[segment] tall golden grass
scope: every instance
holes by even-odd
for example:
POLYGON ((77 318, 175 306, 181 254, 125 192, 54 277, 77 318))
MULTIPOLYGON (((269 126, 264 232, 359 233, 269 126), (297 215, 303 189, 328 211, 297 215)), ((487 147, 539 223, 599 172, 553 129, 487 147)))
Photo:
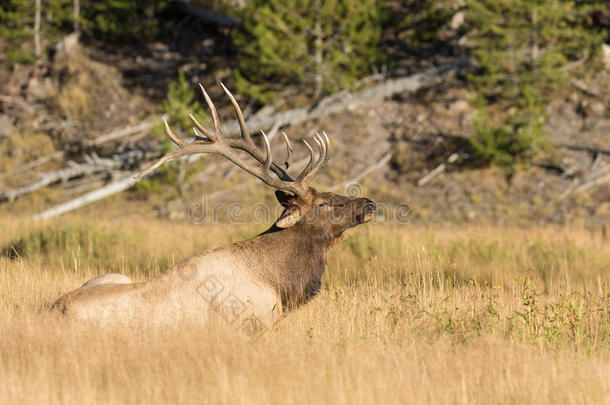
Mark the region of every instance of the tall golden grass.
POLYGON ((33 403, 429 403, 434 404, 543 403, 608 403, 610 399, 610 245, 599 236, 580 228, 552 227, 517 229, 488 226, 442 227, 366 225, 352 231, 331 254, 321 293, 311 303, 290 314, 254 341, 235 325, 221 323, 210 325, 179 324, 161 330, 142 328, 104 329, 56 319, 46 313, 51 301, 99 273, 121 272, 140 280, 148 279, 188 255, 252 235, 261 230, 245 226, 213 225, 194 226, 151 220, 125 220, 118 222, 72 217, 41 226, 7 217, 0 219, 0 246, 5 247, 0 262, 0 403, 33 403))

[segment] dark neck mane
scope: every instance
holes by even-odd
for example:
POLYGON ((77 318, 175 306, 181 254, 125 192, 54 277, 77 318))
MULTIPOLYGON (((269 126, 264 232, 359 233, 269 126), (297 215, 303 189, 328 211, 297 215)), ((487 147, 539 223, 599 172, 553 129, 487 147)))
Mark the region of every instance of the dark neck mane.
POLYGON ((272 286, 279 294, 286 309, 292 309, 308 301, 318 293, 326 263, 326 257, 331 241, 310 229, 305 225, 296 225, 289 228, 283 229, 273 225, 267 230, 253 238, 235 243, 235 253, 243 255, 243 260, 247 262, 254 276, 263 282, 272 286))

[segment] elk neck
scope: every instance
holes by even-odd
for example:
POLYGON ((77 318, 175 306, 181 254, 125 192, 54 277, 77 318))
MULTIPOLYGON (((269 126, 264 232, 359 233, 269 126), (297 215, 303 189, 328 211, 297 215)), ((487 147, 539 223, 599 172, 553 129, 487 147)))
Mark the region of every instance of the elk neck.
POLYGON ((297 225, 284 229, 277 228, 275 225, 253 238, 235 243, 233 247, 233 253, 241 256, 244 261, 248 263, 248 268, 254 277, 275 289, 282 301, 283 306, 289 310, 294 308, 308 301, 318 293, 321 286, 321 279, 325 268, 327 252, 334 242, 333 238, 322 235, 307 225, 297 225))

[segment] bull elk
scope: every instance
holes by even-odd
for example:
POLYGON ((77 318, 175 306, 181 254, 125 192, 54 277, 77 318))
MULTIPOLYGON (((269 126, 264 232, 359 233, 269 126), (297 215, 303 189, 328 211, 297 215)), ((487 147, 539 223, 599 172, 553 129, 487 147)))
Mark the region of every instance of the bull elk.
MULTIPOLYGON (((193 142, 187 143, 175 136, 164 117, 166 135, 179 147, 166 155, 140 174, 141 178, 167 162, 186 155, 209 153, 221 155, 248 173, 275 189, 275 195, 284 209, 279 218, 269 229, 255 237, 195 255, 177 264, 156 279, 140 283, 131 283, 128 277, 115 274, 102 276, 88 282, 80 288, 61 297, 52 306, 53 311, 76 319, 92 319, 104 321, 129 320, 140 317, 145 321, 162 322, 172 321, 186 317, 205 320, 214 309, 224 305, 241 318, 254 316, 261 322, 268 325, 278 319, 282 313, 292 310, 309 301, 319 292, 329 250, 349 228, 370 221, 376 206, 370 199, 348 197, 328 192, 319 192, 310 185, 328 161, 330 143, 327 134, 313 136, 317 152, 304 140, 310 156, 308 164, 294 179, 287 173, 288 164, 279 165, 273 161, 269 141, 262 132, 263 148, 256 146, 248 131, 239 105, 229 90, 221 85, 233 106, 241 131, 240 138, 224 138, 220 130, 217 110, 203 87, 201 89, 212 116, 213 132, 202 126, 193 115, 188 115, 199 133, 193 142), (249 156, 246 160, 237 150, 249 156)), ((289 139, 284 135, 288 151, 288 163, 292 150, 289 139)))

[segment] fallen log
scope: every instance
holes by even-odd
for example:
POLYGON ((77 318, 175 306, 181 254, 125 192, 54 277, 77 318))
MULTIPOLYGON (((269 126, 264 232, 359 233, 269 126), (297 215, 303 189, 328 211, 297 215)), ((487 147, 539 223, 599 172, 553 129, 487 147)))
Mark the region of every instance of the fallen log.
MULTIPOLYGON (((246 125, 252 130, 273 128, 275 134, 282 126, 297 125, 311 119, 319 119, 332 114, 369 105, 397 94, 417 91, 423 88, 434 86, 450 75, 466 70, 469 66, 467 61, 460 60, 453 63, 448 64, 406 77, 391 80, 355 93, 341 92, 326 98, 313 106, 300 108, 279 113, 274 115, 254 116, 247 120, 246 125)), ((54 217, 128 189, 136 183, 132 174, 125 178, 36 215, 34 219, 40 220, 54 217)), ((367 169, 366 173, 351 181, 358 181, 366 175, 386 164, 392 156, 388 153, 367 169)), ((227 136, 240 134, 239 122, 235 121, 222 127, 223 133, 227 136)), ((333 188, 339 188, 347 183, 342 183, 333 188)))
POLYGON ((99 189, 95 190, 77 198, 49 209, 34 216, 33 220, 43 220, 58 216, 64 213, 68 212, 123 191, 128 189, 134 185, 137 181, 132 173, 127 176, 115 182, 109 184, 99 189))
POLYGON ((463 154, 463 152, 457 152, 450 155, 445 162, 442 163, 424 176, 419 180, 417 184, 421 187, 423 186, 439 174, 445 171, 448 165, 452 164, 460 158, 463 154))
POLYGON ((335 185, 329 188, 329 191, 335 191, 354 183, 361 181, 365 177, 374 172, 382 168, 391 160, 392 154, 391 152, 386 152, 381 158, 358 174, 358 175, 344 182, 335 185))
MULTIPOLYGON (((139 124, 113 130, 107 134, 91 140, 85 140, 80 143, 85 147, 89 147, 98 146, 104 143, 123 138, 124 137, 132 135, 137 135, 149 130, 153 127, 153 120, 148 120, 139 124)), ((19 173, 32 169, 50 161, 62 158, 66 152, 62 150, 40 158, 0 174, 0 178, 19 173)))
POLYGON ((587 146, 572 144, 559 143, 554 145, 555 147, 564 148, 569 150, 578 151, 601 154, 610 155, 610 149, 587 146))
POLYGON ((580 193, 610 181, 610 164, 602 167, 590 173, 586 176, 584 182, 577 186, 573 185, 561 194, 559 198, 563 200, 572 195, 580 193))
POLYGON ((100 158, 96 156, 92 158, 88 158, 85 163, 72 163, 69 167, 43 174, 38 180, 30 184, 10 190, 4 192, 0 194, 0 202, 13 201, 42 188, 60 182, 65 182, 78 177, 83 177, 109 170, 117 170, 122 168, 129 167, 142 160, 155 158, 161 155, 155 151, 146 151, 136 150, 120 154, 115 155, 110 158, 100 158))
MULTIPOLYGON (((458 60, 458 61, 430 69, 426 71, 401 78, 388 80, 375 86, 354 93, 343 91, 327 97, 323 99, 314 106, 304 107, 261 117, 255 115, 246 121, 247 127, 252 130, 275 128, 279 129, 284 126, 299 124, 309 120, 318 119, 347 110, 353 110, 359 107, 367 106, 394 95, 409 92, 415 92, 423 88, 430 87, 440 83, 449 76, 458 72, 464 71, 470 66, 466 60, 458 60)), ((235 121, 222 127, 223 133, 227 135, 239 134, 239 124, 235 121)))

